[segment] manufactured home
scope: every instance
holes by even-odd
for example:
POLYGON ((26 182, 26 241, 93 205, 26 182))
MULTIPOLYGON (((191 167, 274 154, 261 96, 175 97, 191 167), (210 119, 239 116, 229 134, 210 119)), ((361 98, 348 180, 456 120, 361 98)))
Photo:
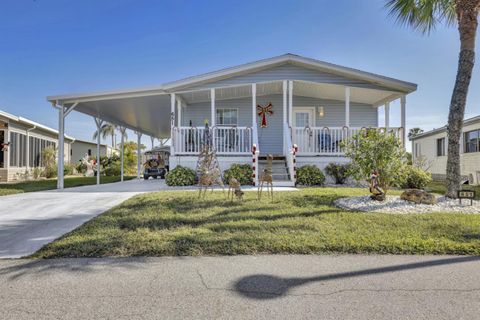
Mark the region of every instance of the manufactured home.
MULTIPOLYGON (((20 180, 22 175, 26 172, 30 172, 33 168, 43 167, 42 158, 42 151, 49 146, 58 147, 58 131, 28 119, 0 111, 0 182, 7 182, 20 180)), ((71 137, 65 135, 64 144, 64 156, 66 161, 70 161, 70 145, 75 140, 71 137)))
POLYGON ((295 181, 295 166, 312 164, 322 168, 330 162, 346 162, 340 142, 364 128, 376 128, 381 127, 396 134, 404 143, 405 130, 406 96, 417 89, 415 84, 372 73, 291 54, 280 56, 245 64, 168 83, 155 87, 95 93, 59 95, 46 98, 59 110, 59 122, 62 129, 65 115, 73 110, 93 116, 99 121, 104 120, 135 131, 140 135, 144 134, 157 138, 171 137, 170 168, 180 165, 195 168, 205 129, 205 123, 208 122, 221 169, 225 170, 235 163, 252 164, 256 171, 256 177, 268 154, 273 154, 277 168, 274 185, 293 185, 295 181), (396 100, 400 101, 400 117, 397 127, 390 126, 390 104, 396 100), (379 124, 379 108, 385 109, 385 124, 379 124))
MULTIPOLYGON (((446 170, 448 146, 447 127, 445 126, 440 128, 419 134, 411 138, 413 159, 416 163, 420 161, 425 164, 427 171, 431 172, 434 179, 442 181, 446 179, 446 170)), ((480 185, 480 116, 475 117, 464 120, 462 133, 459 147, 460 149, 460 172, 464 180, 469 182, 469 184, 480 185)))

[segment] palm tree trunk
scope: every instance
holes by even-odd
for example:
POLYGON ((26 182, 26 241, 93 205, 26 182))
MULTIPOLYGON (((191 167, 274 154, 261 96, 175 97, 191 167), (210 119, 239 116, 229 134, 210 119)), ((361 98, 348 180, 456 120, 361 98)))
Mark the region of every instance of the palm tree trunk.
POLYGON ((446 179, 447 181, 447 192, 446 196, 450 198, 457 198, 457 192, 460 188, 461 179, 460 164, 460 140, 462 132, 464 115, 467 96, 473 68, 475 60, 475 40, 478 23, 477 19, 480 0, 456 0, 456 7, 458 23, 458 28, 460 35, 461 48, 459 58, 456 80, 451 100, 448 122, 448 153, 446 179))

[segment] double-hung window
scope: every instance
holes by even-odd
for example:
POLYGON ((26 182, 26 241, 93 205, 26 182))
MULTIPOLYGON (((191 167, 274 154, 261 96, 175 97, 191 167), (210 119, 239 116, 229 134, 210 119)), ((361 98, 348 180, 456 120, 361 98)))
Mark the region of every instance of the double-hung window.
POLYGON ((474 131, 465 132, 464 135, 464 152, 466 153, 479 152, 480 150, 480 130, 472 130, 474 131))
POLYGON ((443 156, 445 156, 446 152, 446 148, 445 143, 446 145, 446 139, 444 138, 440 138, 436 140, 437 154, 438 157, 443 156))
POLYGON ((236 108, 220 108, 216 110, 216 124, 222 126, 236 126, 238 123, 238 109, 236 108))

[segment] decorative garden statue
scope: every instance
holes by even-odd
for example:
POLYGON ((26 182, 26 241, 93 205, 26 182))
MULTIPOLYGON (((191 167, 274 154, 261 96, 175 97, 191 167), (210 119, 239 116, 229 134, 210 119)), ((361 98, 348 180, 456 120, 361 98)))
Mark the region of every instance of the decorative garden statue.
POLYGON ((371 199, 379 201, 384 201, 385 199, 385 193, 383 189, 380 186, 378 182, 379 173, 377 171, 373 171, 370 177, 370 187, 369 189, 371 194, 371 199))
POLYGON ((267 189, 267 193, 271 194, 272 202, 273 200, 273 186, 272 167, 273 157, 270 153, 267 157, 267 163, 266 167, 262 170, 259 181, 259 186, 257 192, 257 196, 260 201, 263 189, 263 186, 265 182, 267 184, 266 189, 267 189), (270 193, 269 191, 269 185, 270 186, 270 193))
POLYGON ((86 177, 90 177, 94 176, 94 172, 93 168, 94 164, 93 160, 89 160, 89 157, 87 153, 86 153, 83 159, 81 160, 82 164, 86 166, 86 170, 85 175, 86 177))
POLYGON ((228 198, 230 198, 230 191, 231 193, 231 201, 233 201, 233 200, 234 195, 237 199, 238 200, 242 201, 244 192, 241 190, 241 186, 238 180, 234 178, 230 178, 229 183, 229 187, 227 195, 228 198))

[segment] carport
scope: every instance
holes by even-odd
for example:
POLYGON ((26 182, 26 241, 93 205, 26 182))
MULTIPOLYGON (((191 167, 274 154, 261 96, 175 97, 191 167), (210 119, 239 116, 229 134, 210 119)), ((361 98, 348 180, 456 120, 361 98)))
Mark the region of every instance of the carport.
MULTIPOLYGON (((48 96, 47 100, 58 110, 59 132, 58 165, 58 174, 57 189, 64 189, 64 148, 65 120, 71 112, 76 111, 93 117, 98 131, 105 121, 119 126, 121 135, 121 178, 123 182, 124 142, 126 128, 134 131, 137 136, 137 176, 141 176, 141 156, 140 143, 142 135, 150 136, 153 142, 155 138, 162 139, 171 137, 171 123, 174 119, 176 103, 181 107, 181 101, 160 88, 151 88, 147 89, 140 89, 70 95, 48 96)), ((97 138, 97 159, 100 159, 100 134, 97 138)), ((100 172, 100 161, 97 161, 97 172, 100 172)), ((97 173, 97 184, 100 184, 100 175, 97 173)))

